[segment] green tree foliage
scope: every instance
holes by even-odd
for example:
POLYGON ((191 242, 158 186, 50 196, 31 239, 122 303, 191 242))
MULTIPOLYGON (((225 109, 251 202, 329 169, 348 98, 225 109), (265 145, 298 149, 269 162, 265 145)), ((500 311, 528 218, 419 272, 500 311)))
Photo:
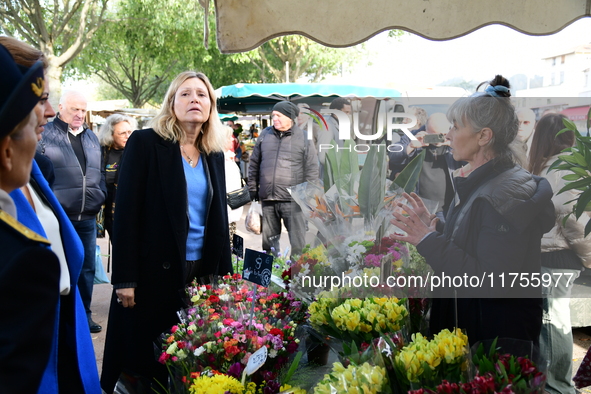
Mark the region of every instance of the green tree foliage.
MULTIPOLYGON (((214 87, 240 82, 256 82, 255 70, 236 55, 225 55, 218 52, 214 36, 210 35, 209 49, 204 49, 203 38, 204 11, 197 3, 178 0, 121 0, 109 12, 104 24, 95 35, 90 45, 80 58, 74 63, 71 71, 73 75, 81 76, 96 75, 130 101, 134 107, 142 107, 146 102, 159 103, 170 82, 177 73, 189 69, 203 71, 210 79, 214 87)), ((211 25, 214 17, 209 15, 211 25)))
POLYGON ((443 86, 458 87, 463 88, 468 91, 472 92, 476 90, 476 88, 480 82, 472 80, 471 81, 467 81, 460 77, 456 77, 445 81, 439 84, 438 86, 443 86))
POLYGON ((409 33, 403 30, 391 30, 389 31, 388 32, 388 37, 392 38, 396 38, 398 39, 403 36, 406 35, 410 34, 409 33))
POLYGON ((316 43, 308 38, 297 35, 289 35, 276 38, 267 42, 256 49, 242 55, 242 60, 247 59, 258 71, 260 82, 286 82, 286 69, 289 68, 289 82, 293 82, 302 77, 306 78, 311 82, 318 82, 329 75, 336 75, 360 60, 364 54, 364 49, 363 45, 347 48, 329 48, 316 43), (288 68, 285 63, 289 62, 288 68))
POLYGON ((2 33, 25 41, 44 52, 49 63, 47 74, 52 95, 52 102, 60 96, 61 88, 61 79, 63 68, 83 50, 101 24, 107 5, 107 0, 71 0, 67 1, 59 0, 1 0, 0 5, 0 27, 2 33))

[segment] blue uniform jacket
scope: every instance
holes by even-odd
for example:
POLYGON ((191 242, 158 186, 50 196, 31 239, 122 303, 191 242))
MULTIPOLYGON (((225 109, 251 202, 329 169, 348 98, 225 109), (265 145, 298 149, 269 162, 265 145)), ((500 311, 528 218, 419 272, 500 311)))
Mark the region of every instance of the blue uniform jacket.
MULTIPOLYGON (((70 342, 76 353, 78 362, 78 372, 85 390, 85 394, 101 394, 101 390, 93 345, 88 326, 86 314, 81 299, 77 284, 83 261, 84 253, 81 241, 67 216, 42 174, 36 162, 33 161, 31 176, 39 185, 53 209, 60 224, 61 236, 69 269, 71 290, 69 295, 60 297, 60 301, 65 297, 73 297, 74 299, 66 303, 69 309, 60 311, 61 302, 58 306, 56 324, 54 335, 53 348, 38 393, 60 393, 58 386, 58 341, 59 325, 67 327, 68 331, 75 333, 75 338, 70 342)), ((39 221, 36 214, 20 190, 16 189, 10 194, 17 208, 19 222, 45 237, 46 234, 39 221)))

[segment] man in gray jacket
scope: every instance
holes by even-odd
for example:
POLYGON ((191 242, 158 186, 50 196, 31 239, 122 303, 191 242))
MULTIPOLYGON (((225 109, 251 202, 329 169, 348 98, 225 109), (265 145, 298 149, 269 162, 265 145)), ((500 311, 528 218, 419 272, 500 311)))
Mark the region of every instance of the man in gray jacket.
POLYGON ((305 244, 305 226, 303 214, 299 206, 293 202, 289 188, 304 182, 315 182, 318 178, 318 165, 316 152, 313 145, 295 122, 299 112, 298 106, 291 102, 281 101, 273 107, 272 116, 273 126, 268 127, 261 132, 250 159, 248 182, 252 200, 261 200, 263 213, 262 234, 262 247, 267 253, 271 253, 273 248, 275 254, 279 253, 279 240, 281 232, 281 219, 288 232, 291 246, 291 255, 299 255, 305 244))
POLYGON ((87 316, 90 332, 97 333, 103 328, 92 320, 90 308, 93 288, 96 256, 96 217, 106 197, 105 175, 101 165, 100 145, 97 137, 92 131, 84 126, 87 104, 86 98, 80 93, 68 90, 60 99, 59 112, 54 120, 46 125, 36 151, 50 158, 55 172, 54 193, 71 221, 82 242, 84 249, 84 262, 78 281, 78 285, 87 316))

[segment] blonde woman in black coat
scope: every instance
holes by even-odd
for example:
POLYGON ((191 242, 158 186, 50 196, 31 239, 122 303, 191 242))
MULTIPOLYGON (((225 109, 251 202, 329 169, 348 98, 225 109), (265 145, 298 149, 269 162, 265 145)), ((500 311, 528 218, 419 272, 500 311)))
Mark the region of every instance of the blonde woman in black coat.
POLYGON ((222 275, 231 272, 231 264, 226 203, 224 156, 225 139, 217 113, 214 89, 205 74, 190 71, 179 74, 171 84, 165 97, 161 111, 153 120, 151 129, 135 131, 128 140, 120 167, 113 233, 113 292, 105 347, 101 385, 107 393, 112 393, 120 374, 128 381, 142 382, 145 392, 159 388, 158 381, 166 387, 167 371, 165 366, 157 362, 154 353, 154 344, 161 334, 178 322, 176 312, 183 307, 183 289, 195 278, 206 283, 214 275, 222 275))

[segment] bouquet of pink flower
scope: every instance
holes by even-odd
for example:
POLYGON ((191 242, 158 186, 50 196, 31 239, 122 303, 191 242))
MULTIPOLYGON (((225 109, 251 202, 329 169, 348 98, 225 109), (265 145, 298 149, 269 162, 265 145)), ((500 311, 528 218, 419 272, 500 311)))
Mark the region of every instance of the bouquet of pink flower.
POLYGON ((357 244, 366 250, 360 249, 360 254, 357 262, 360 266, 369 268, 382 267, 382 259, 387 257, 392 266, 400 268, 405 261, 408 261, 409 252, 406 244, 396 239, 395 235, 381 238, 379 241, 354 241, 349 244, 349 248, 358 249, 357 244))
POLYGON ((291 318, 302 320, 305 316, 305 305, 283 293, 272 293, 261 287, 257 288, 256 295, 252 284, 242 281, 239 275, 225 277, 213 286, 209 285, 203 286, 194 284, 187 289, 193 306, 184 312, 180 323, 172 327, 169 333, 163 334, 162 349, 159 361, 169 367, 176 383, 187 389, 191 377, 208 369, 212 369, 240 380, 251 355, 263 346, 267 348, 268 356, 262 367, 248 379, 258 385, 264 381, 269 393, 279 392, 280 383, 278 379, 280 371, 288 362, 290 356, 296 352, 299 342, 295 333, 298 323, 291 318))

